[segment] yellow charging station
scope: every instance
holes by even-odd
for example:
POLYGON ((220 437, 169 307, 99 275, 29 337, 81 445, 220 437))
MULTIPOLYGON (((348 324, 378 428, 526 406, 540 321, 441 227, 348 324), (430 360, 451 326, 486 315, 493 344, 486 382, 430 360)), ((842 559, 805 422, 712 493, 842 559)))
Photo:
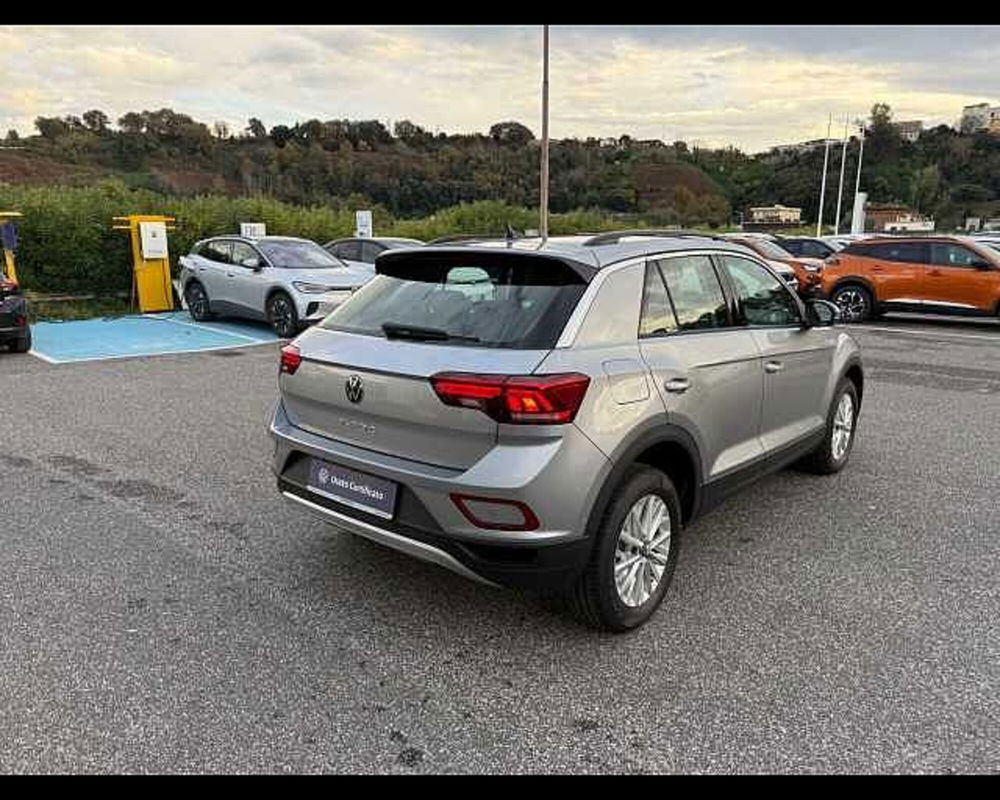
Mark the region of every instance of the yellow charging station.
POLYGON ((114 218, 114 222, 123 223, 112 225, 113 229, 130 231, 131 250, 133 261, 133 298, 138 294, 139 308, 142 313, 173 310, 174 302, 167 245, 167 232, 176 228, 168 223, 175 223, 175 218, 158 215, 130 215, 114 218))
POLYGON ((18 283, 15 261, 15 252, 17 237, 13 220, 21 217, 22 213, 10 211, 0 211, 0 249, 3 253, 3 264, 0 270, 0 276, 4 276, 9 280, 18 283))

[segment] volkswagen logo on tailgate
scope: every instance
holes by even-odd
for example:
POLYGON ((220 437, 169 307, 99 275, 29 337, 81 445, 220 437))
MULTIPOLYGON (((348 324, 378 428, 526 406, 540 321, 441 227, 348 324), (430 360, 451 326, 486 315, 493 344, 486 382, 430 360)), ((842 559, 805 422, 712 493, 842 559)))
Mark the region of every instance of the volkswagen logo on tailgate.
POLYGON ((360 403, 364 396, 364 387, 362 379, 357 374, 351 374, 345 382, 345 392, 349 401, 355 404, 360 403))

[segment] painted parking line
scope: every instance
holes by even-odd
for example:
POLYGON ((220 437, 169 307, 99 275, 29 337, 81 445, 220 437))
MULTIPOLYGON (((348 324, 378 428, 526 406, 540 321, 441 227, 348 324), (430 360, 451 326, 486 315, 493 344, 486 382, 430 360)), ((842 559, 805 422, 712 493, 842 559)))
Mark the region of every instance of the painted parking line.
POLYGON ((881 326, 863 325, 856 328, 861 331, 882 331, 894 333, 900 333, 918 336, 926 336, 935 338, 950 337, 964 339, 968 339, 992 341, 1000 343, 1000 328, 995 335, 974 334, 946 331, 936 331, 916 330, 908 328, 881 326))
MULTIPOLYGON (((188 322, 167 316, 161 316, 153 314, 147 314, 143 317, 194 328, 201 330, 216 330, 210 324, 206 324, 194 322, 188 322)), ((261 338, 249 336, 234 331, 230 329, 225 329, 223 333, 228 336, 239 338, 257 344, 267 343, 277 340, 274 338, 261 338)))

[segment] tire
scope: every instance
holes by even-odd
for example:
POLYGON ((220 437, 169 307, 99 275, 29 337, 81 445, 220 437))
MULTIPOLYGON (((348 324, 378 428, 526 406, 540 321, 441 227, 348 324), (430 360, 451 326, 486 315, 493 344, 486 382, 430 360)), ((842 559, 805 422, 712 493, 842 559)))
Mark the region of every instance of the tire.
POLYGON ((857 391, 853 382, 844 377, 837 386, 827 417, 827 422, 822 443, 798 463, 801 469, 817 474, 832 474, 838 472, 846 466, 852 450, 856 432, 859 408, 857 391), (842 437, 843 431, 842 405, 848 399, 850 403, 850 428, 845 442, 842 437))
POLYGON ((32 341, 31 329, 28 326, 25 330, 24 335, 18 337, 10 340, 9 346, 11 351, 15 353, 26 353, 31 349, 32 341))
POLYGON ((190 281, 185 290, 185 299, 189 313, 195 321, 207 321, 213 319, 214 315, 211 311, 209 298, 207 293, 202 284, 198 280, 190 281))
MULTIPOLYGON (((562 604, 583 622, 600 630, 622 632, 636 628, 646 622, 659 607, 672 579, 677 560, 681 530, 681 507, 677 493, 668 476, 659 470, 643 465, 633 465, 625 474, 601 517, 590 559, 579 579, 564 592, 562 604), (664 522, 670 523, 666 533, 666 551, 661 543, 653 553, 660 559, 643 557, 636 545, 643 541, 646 549, 651 539, 644 536, 641 516, 631 518, 631 531, 637 535, 631 543, 622 538, 626 522, 633 511, 641 515, 645 503, 651 503, 646 508, 654 514, 662 508, 664 522), (659 577, 652 587, 641 583, 644 579, 656 577, 654 563, 661 566, 659 577), (631 587, 637 596, 629 596, 629 574, 634 575, 631 587), (630 568, 622 565, 630 559, 639 566, 630 568)), ((652 530, 652 541, 664 538, 662 524, 652 530)))
POLYGON ((849 323, 865 322, 877 316, 873 297, 870 291, 862 284, 850 283, 838 287, 831 296, 831 300, 840 308, 842 321, 849 323))
POLYGON ((294 303, 287 293, 278 290, 268 298, 266 306, 267 318, 274 332, 281 338, 293 338, 299 330, 299 323, 297 311, 294 303))

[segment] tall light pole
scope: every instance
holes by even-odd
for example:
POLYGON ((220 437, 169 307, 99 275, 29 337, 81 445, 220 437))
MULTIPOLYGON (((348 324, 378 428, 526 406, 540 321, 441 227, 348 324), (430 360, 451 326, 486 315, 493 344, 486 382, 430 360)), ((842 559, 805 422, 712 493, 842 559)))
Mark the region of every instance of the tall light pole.
POLYGON ((825 192, 827 177, 829 154, 830 133, 832 122, 832 112, 828 117, 828 128, 826 137, 822 180, 817 223, 817 230, 816 235, 818 238, 821 234, 823 215, 824 217, 825 192))
POLYGON ((843 142, 839 185, 836 212, 834 227, 834 235, 839 234, 839 224, 841 217, 842 198, 845 173, 846 156, 848 141, 848 134, 849 118, 845 114, 845 124, 843 142))
POLYGON ((549 25, 543 25, 543 70, 542 93, 542 128, 540 194, 540 232, 542 243, 546 242, 548 235, 548 206, 549 184, 549 143, 548 120, 549 76, 549 25))

